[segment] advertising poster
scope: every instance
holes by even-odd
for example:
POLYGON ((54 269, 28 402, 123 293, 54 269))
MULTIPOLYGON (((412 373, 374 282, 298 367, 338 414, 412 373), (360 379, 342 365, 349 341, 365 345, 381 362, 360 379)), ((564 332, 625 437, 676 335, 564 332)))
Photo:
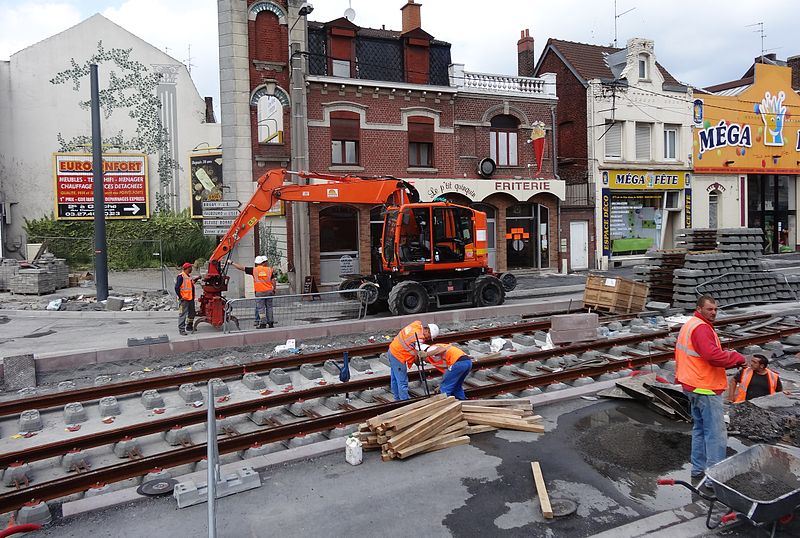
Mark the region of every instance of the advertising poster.
POLYGON ((196 218, 203 218, 203 201, 218 201, 223 199, 222 155, 219 151, 215 153, 199 154, 190 156, 190 175, 191 217, 196 218))
MULTIPOLYGON (((104 203, 106 219, 140 219, 149 217, 147 162, 147 156, 143 154, 104 154, 103 160, 104 203)), ((93 159, 91 154, 75 153, 54 153, 55 215, 57 220, 92 220, 94 216, 94 200, 93 159)))

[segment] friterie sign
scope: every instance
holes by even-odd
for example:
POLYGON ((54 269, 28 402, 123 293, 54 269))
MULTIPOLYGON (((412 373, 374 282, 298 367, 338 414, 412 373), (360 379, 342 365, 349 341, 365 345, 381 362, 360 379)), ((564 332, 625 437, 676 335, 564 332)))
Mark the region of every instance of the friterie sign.
MULTIPOLYGON (((143 154, 108 154, 103 156, 103 174, 104 180, 105 214, 107 218, 115 219, 130 218, 145 218, 149 217, 148 192, 147 157, 143 154)), ((90 219, 94 218, 93 176, 92 154, 55 153, 54 160, 56 218, 65 220, 90 219)))

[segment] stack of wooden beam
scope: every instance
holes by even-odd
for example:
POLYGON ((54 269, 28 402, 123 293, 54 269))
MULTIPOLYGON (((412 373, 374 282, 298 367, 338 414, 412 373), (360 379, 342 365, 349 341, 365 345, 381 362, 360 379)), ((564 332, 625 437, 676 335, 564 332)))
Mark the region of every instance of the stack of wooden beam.
POLYGON ((359 425, 358 435, 364 449, 381 449, 381 460, 404 459, 414 455, 470 443, 469 435, 495 430, 499 428, 544 433, 541 416, 534 416, 531 402, 526 399, 480 400, 459 401, 453 397, 437 396, 415 402, 375 417, 359 425))

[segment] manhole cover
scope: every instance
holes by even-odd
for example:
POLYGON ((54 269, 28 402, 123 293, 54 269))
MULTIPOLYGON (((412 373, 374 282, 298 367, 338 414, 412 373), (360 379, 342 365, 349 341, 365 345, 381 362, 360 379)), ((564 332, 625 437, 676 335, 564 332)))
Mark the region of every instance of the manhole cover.
POLYGON ((577 504, 571 500, 563 499, 552 499, 551 497, 550 502, 554 517, 564 517, 572 514, 577 511, 577 504))
POLYGON ((151 480, 140 485, 137 489, 137 494, 148 496, 158 496, 171 494, 177 482, 176 480, 169 478, 159 479, 151 480))

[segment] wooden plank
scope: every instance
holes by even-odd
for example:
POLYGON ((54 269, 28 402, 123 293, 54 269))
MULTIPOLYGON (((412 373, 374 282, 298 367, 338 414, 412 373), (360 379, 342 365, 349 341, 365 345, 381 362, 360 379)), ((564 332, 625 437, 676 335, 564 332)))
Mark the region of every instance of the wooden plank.
POLYGON ((438 394, 427 399, 418 401, 396 409, 387 412, 367 420, 366 425, 370 428, 377 428, 382 423, 392 418, 399 416, 417 408, 425 406, 436 401, 444 399, 446 395, 438 394))
POLYGON ((455 400, 444 408, 425 419, 411 426, 388 441, 388 445, 395 450, 421 441, 436 434, 440 430, 456 422, 463 420, 460 401, 455 400))
POLYGON ((450 440, 440 443, 426 450, 425 453, 431 452, 456 446, 470 443, 470 439, 467 435, 450 440))
POLYGON ((450 440, 463 436, 466 432, 466 427, 463 427, 451 433, 436 436, 421 442, 396 451, 398 459, 405 459, 411 456, 428 450, 433 447, 450 440))
POLYGON ((485 399, 469 400, 465 401, 466 404, 471 405, 497 407, 507 407, 527 409, 533 410, 532 402, 530 400, 522 398, 524 399, 485 399))
POLYGON ((438 434, 441 435, 448 434, 463 428, 465 430, 470 426, 466 420, 461 420, 444 429, 438 434))
POLYGON ((457 401, 454 397, 450 396, 431 402, 424 406, 414 409, 407 413, 382 422, 380 425, 387 429, 391 429, 400 430, 420 421, 457 401))
POLYGON ((525 412, 531 413, 533 412, 519 409, 500 407, 479 406, 471 405, 464 403, 462 406, 462 411, 466 413, 487 413, 520 417, 525 416, 525 412))
POLYGON ((538 433, 544 433, 544 426, 539 424, 532 424, 524 420, 511 419, 503 417, 482 413, 478 414, 464 414, 464 417, 470 425, 483 425, 492 426, 504 429, 508 429, 538 433))
POLYGON ((482 425, 470 425, 467 429, 467 435, 478 434, 493 431, 497 431, 498 428, 490 426, 482 425))
POLYGON ((543 515, 547 519, 553 519, 553 514, 548 494, 539 462, 531 462, 532 471, 543 515))

